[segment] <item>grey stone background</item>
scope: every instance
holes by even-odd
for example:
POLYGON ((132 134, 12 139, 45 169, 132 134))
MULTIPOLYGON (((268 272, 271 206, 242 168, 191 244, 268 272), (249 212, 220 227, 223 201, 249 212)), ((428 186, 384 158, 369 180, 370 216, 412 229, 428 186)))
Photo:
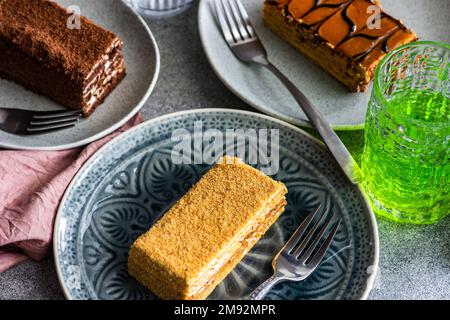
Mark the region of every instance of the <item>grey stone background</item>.
MULTIPOLYGON (((253 110, 225 88, 212 71, 202 50, 197 30, 197 8, 194 7, 181 16, 165 20, 148 21, 160 47, 162 62, 161 75, 153 95, 146 104, 142 112, 146 120, 156 116, 176 111, 195 108, 228 107, 253 110)), ((450 299, 450 217, 435 225, 427 226, 414 226, 394 224, 386 221, 379 221, 380 249, 381 253, 379 275, 369 299, 450 299)), ((58 282, 52 256, 41 262, 27 261, 0 275, 0 299, 63 299, 64 297, 58 282)))

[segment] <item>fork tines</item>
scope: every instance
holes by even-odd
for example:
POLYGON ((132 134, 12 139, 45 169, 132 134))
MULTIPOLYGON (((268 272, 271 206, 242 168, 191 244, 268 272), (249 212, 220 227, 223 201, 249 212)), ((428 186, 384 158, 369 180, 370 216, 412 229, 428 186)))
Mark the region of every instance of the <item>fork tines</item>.
POLYGON ((225 37, 228 42, 234 42, 236 43, 254 40, 256 36, 254 29, 251 24, 250 20, 242 4, 239 0, 215 0, 214 3, 218 20, 225 37))
POLYGON ((76 125, 82 116, 83 115, 82 110, 63 110, 61 111, 35 112, 37 113, 33 114, 32 119, 27 126, 26 131, 31 134, 44 133, 52 131, 70 128, 76 125))
POLYGON ((283 249, 287 252, 286 253, 295 257, 296 257, 301 264, 317 264, 321 261, 329 247, 341 223, 341 218, 338 218, 334 213, 331 218, 326 214, 321 214, 321 205, 315 210, 309 214, 292 236, 283 249))

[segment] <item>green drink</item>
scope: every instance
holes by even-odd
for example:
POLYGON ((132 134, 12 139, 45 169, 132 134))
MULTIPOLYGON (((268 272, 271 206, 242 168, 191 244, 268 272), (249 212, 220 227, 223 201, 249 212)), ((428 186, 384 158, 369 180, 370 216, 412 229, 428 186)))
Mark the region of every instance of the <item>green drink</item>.
POLYGON ((435 222, 450 213, 450 83, 449 65, 450 45, 427 42, 417 42, 397 49, 387 56, 379 66, 368 111, 365 132, 365 146, 362 158, 362 169, 366 177, 364 187, 372 202, 374 210, 377 214, 398 222, 406 222, 422 224, 435 222))

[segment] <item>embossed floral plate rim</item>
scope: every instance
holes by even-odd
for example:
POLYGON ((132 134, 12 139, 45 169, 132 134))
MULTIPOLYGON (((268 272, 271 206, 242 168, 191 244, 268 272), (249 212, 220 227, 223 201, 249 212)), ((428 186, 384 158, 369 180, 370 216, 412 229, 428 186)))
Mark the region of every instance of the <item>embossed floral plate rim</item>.
MULTIPOLYGON (((115 144, 119 144, 127 138, 134 135, 143 129, 157 123, 161 124, 165 121, 169 121, 173 118, 194 115, 198 116, 212 114, 231 114, 240 117, 251 117, 265 121, 271 122, 278 126, 291 130, 309 140, 313 143, 326 150, 325 144, 301 129, 283 121, 275 118, 254 112, 232 109, 209 108, 211 109, 195 109, 172 113, 149 120, 123 133, 106 144, 95 153, 82 167, 72 180, 64 194, 59 207, 55 221, 53 233, 54 237, 53 242, 54 259, 56 268, 57 276, 64 294, 67 299, 71 300, 75 299, 72 294, 67 284, 68 280, 63 275, 63 271, 64 267, 61 263, 59 257, 60 253, 58 248, 61 246, 60 239, 61 227, 63 223, 63 217, 65 205, 68 201, 72 191, 81 180, 80 180, 98 160, 105 156, 105 152, 115 144)), ((379 263, 379 239, 376 218, 369 204, 369 201, 362 188, 358 185, 355 190, 358 192, 362 200, 363 209, 366 213, 369 232, 373 242, 371 244, 371 260, 367 266, 367 276, 364 289, 362 289, 360 294, 357 298, 362 300, 367 299, 369 293, 373 286, 379 263)), ((82 222, 77 219, 77 226, 82 222)))

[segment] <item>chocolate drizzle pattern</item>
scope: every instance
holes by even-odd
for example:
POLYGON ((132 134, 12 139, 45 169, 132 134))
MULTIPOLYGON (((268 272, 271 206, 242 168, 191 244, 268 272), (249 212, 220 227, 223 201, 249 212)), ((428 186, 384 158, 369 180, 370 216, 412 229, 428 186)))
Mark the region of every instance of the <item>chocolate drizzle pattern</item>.
POLYGON ((402 39, 394 39, 396 34, 407 31, 400 21, 387 14, 380 9, 380 14, 378 17, 381 23, 381 28, 377 29, 372 29, 368 27, 367 23, 372 14, 368 8, 374 5, 380 6, 377 0, 269 0, 269 4, 278 6, 284 12, 286 19, 294 19, 301 23, 303 27, 312 29, 317 36, 326 43, 334 47, 337 51, 358 61, 364 61, 375 50, 379 50, 385 53, 389 53, 390 49, 396 47, 396 43, 389 44, 395 40, 400 41, 402 39))
POLYGON ((303 16, 305 16, 309 14, 319 8, 339 8, 343 5, 349 2, 349 0, 345 0, 339 1, 336 3, 327 3, 322 0, 315 0, 314 6, 303 16))
POLYGON ((356 33, 357 28, 356 24, 350 19, 347 12, 349 7, 348 4, 341 12, 342 17, 343 17, 346 22, 350 27, 349 35, 354 33, 355 31, 356 33))

